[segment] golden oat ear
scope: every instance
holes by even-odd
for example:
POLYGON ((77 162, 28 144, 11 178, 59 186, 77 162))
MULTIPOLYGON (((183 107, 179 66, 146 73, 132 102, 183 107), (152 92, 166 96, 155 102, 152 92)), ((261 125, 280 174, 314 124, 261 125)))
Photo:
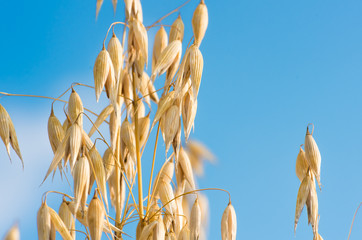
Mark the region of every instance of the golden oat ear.
POLYGON ((224 211, 222 216, 221 225, 221 230, 222 240, 234 240, 236 239, 237 227, 237 219, 234 207, 233 206, 230 202, 224 211))
POLYGON ((52 224, 54 224, 54 226, 57 232, 62 236, 64 240, 73 240, 73 239, 68 230, 66 226, 55 210, 51 209, 53 208, 48 207, 49 212, 51 219, 52 224))
POLYGON ((88 209, 87 220, 89 228, 90 234, 92 240, 101 240, 104 224, 104 220, 105 214, 103 206, 100 200, 97 195, 97 191, 95 191, 93 198, 90 203, 88 209))
POLYGON ((194 32, 195 44, 199 46, 200 45, 202 40, 204 37, 208 24, 208 11, 206 6, 204 2, 204 0, 201 0, 200 3, 195 10, 193 16, 192 20, 192 24, 193 32, 194 32))
POLYGON ((165 29, 162 25, 159 30, 157 32, 155 36, 154 41, 152 57, 152 72, 154 72, 155 66, 163 50, 167 47, 168 43, 168 37, 165 29))
POLYGON ((313 137, 314 128, 313 124, 308 124, 307 130, 304 143, 305 155, 308 163, 317 180, 319 188, 321 189, 320 173, 321 171, 321 155, 318 147, 316 142, 313 137), (308 127, 311 125, 313 126, 311 133, 310 134, 309 129, 308 127))
POLYGON ((73 227, 73 226, 75 223, 73 216, 67 204, 67 202, 63 196, 63 200, 59 208, 58 213, 59 216, 62 220, 67 228, 69 232, 72 236, 74 240, 74 237, 75 231, 72 231, 73 227))
POLYGON ((4 239, 5 240, 20 240, 20 233, 18 225, 18 223, 15 223, 8 231, 5 236, 4 239))
POLYGON ((201 211, 199 203, 197 196, 196 199, 192 207, 190 217, 190 239, 198 239, 200 238, 201 226, 201 211))
POLYGON ((96 20, 98 16, 98 15, 103 3, 103 0, 97 0, 96 5, 96 20))

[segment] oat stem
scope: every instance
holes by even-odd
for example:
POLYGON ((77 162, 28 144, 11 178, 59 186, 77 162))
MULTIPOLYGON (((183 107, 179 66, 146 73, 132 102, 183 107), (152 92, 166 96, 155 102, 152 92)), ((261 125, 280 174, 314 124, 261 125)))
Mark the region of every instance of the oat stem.
POLYGON ((348 237, 348 240, 350 239, 351 232, 354 224, 354 221, 358 211, 362 204, 362 201, 358 206, 355 212, 351 225, 348 237))
POLYGON ((103 49, 105 49, 105 42, 107 38, 109 32, 112 27, 117 24, 124 24, 122 25, 127 26, 127 24, 123 22, 113 22, 110 26, 107 31, 107 33, 103 42, 103 49))

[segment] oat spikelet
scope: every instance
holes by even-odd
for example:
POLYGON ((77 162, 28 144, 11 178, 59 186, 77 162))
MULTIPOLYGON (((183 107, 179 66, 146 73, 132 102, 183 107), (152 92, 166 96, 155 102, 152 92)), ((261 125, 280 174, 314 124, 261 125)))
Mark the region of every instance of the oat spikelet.
POLYGON ((190 61, 190 73, 192 85, 193 90, 194 100, 196 100, 199 90, 202 76, 203 68, 203 57, 197 45, 192 45, 190 49, 189 57, 190 61))
POLYGON ((70 161, 70 165, 71 169, 73 169, 75 162, 78 157, 78 156, 82 142, 82 130, 80 126, 76 123, 70 127, 68 131, 70 132, 69 139, 70 161))
POLYGON ((174 194, 171 186, 170 183, 168 183, 164 181, 160 181, 160 184, 158 189, 160 198, 162 203, 165 207, 165 208, 172 216, 176 211, 176 204, 174 200, 172 201, 170 200, 174 199, 174 194))
POLYGON ((136 19, 130 21, 130 24, 133 30, 134 36, 135 39, 137 44, 138 50, 140 50, 142 59, 143 59, 147 66, 148 56, 148 42, 147 31, 142 22, 136 19))
MULTIPOLYGON (((74 180, 74 199, 75 197, 74 204, 75 202, 74 208, 76 213, 78 209, 81 201, 82 196, 84 192, 88 193, 88 190, 90 178, 90 168, 89 163, 87 157, 83 156, 78 159, 75 165, 72 173, 74 180)), ((84 204, 82 207, 84 208, 84 204)))
POLYGON ((184 97, 182 104, 182 116, 184 132, 185 137, 186 141, 188 140, 191 130, 194 125, 194 121, 196 116, 197 108, 197 99, 195 102, 194 99, 189 92, 187 92, 184 97))
POLYGON ((234 240, 236 239, 237 229, 237 220, 235 210, 232 204, 230 202, 223 213, 221 223, 221 230, 222 240, 234 240))
POLYGON ((91 237, 92 240, 101 240, 104 222, 104 215, 105 215, 103 207, 101 202, 98 198, 96 192, 95 192, 94 196, 89 205, 87 217, 87 220, 91 237))
POLYGON ((57 212, 52 209, 53 208, 48 207, 48 210, 50 215, 51 221, 55 228, 63 238, 65 240, 73 240, 73 239, 68 230, 66 226, 62 220, 57 213, 57 212))
POLYGON ((153 232, 153 240, 164 240, 165 238, 165 229, 164 224, 161 218, 160 217, 157 221, 157 225, 154 227, 153 232))
POLYGON ((108 105, 108 106, 104 108, 100 114, 98 116, 91 129, 88 134, 89 137, 91 137, 97 130, 100 126, 113 111, 114 109, 112 105, 108 105))
POLYGON ((201 210, 198 202, 198 198, 197 197, 191 209, 190 222, 190 240, 198 240, 200 235, 201 227, 201 210))
POLYGON ((165 49, 168 44, 168 37, 164 27, 162 25, 159 30, 157 32, 154 39, 153 53, 152 56, 152 73, 154 70, 155 66, 158 61, 160 55, 164 48, 165 49))
POLYGON ((321 165, 321 155, 319 151, 318 147, 312 135, 313 135, 314 126, 312 124, 313 128, 312 133, 310 133, 308 128, 307 126, 307 131, 306 133, 304 146, 305 150, 305 155, 309 165, 315 176, 319 186, 320 189, 321 187, 320 177, 321 165))
POLYGON ((124 122, 122 124, 120 133, 122 142, 125 144, 133 159, 136 159, 136 148, 135 143, 136 143, 134 131, 132 127, 132 124, 128 122, 127 117, 124 122))
POLYGON ((148 91, 150 95, 150 99, 157 104, 159 102, 159 98, 157 94, 156 90, 152 82, 150 81, 148 85, 148 91))
POLYGON ((24 165, 17 138, 14 126, 12 121, 9 115, 3 106, 0 103, 0 136, 5 145, 10 160, 11 160, 10 155, 10 144, 20 159, 22 163, 24 169, 24 165))
POLYGON ((54 115, 53 108, 51 109, 51 113, 48 119, 48 135, 50 144, 53 151, 53 153, 55 153, 59 144, 61 144, 62 141, 65 135, 64 129, 63 128, 60 122, 56 116, 54 115))
POLYGON ((102 160, 103 159, 104 168, 105 170, 105 175, 107 181, 108 179, 113 172, 114 171, 114 167, 116 163, 115 162, 115 157, 114 157, 112 148, 110 147, 111 148, 107 148, 106 152, 105 150, 102 160))
POLYGON ((152 72, 152 76, 151 77, 153 82, 157 75, 162 75, 171 65, 177 57, 181 55, 182 48, 182 44, 180 40, 174 40, 162 51, 155 66, 155 67, 152 72))
POLYGON ((83 110, 84 112, 83 104, 80 97, 74 89, 72 89, 72 92, 69 98, 68 107, 68 115, 72 123, 74 123, 76 120, 79 125, 79 126, 83 126, 83 110))
POLYGON ((166 161, 160 171, 157 175, 155 179, 156 179, 154 183, 153 190, 153 196, 157 192, 160 187, 162 181, 164 181, 166 183, 170 183, 173 177, 174 173, 174 164, 172 160, 168 160, 170 161, 166 161))
POLYGON ((319 233, 316 233, 313 238, 313 240, 323 240, 323 239, 319 233))
POLYGON ((192 189, 195 189, 195 183, 193 175, 193 172, 190 160, 185 150, 181 147, 178 161, 183 173, 184 173, 186 179, 190 185, 192 189))
POLYGON ((180 123, 179 108, 175 105, 173 105, 165 112, 162 118, 161 123, 163 135, 166 146, 166 155, 176 134, 179 127, 180 127, 180 123))
POLYGON ((318 211, 318 199, 316 189, 315 181, 313 179, 312 182, 311 186, 309 190, 308 197, 306 203, 308 215, 308 224, 309 222, 312 226, 313 232, 314 234, 318 233, 318 216, 319 218, 318 211))
POLYGON ((169 37, 169 41, 171 42, 175 40, 180 40, 181 42, 183 41, 184 33, 184 24, 182 20, 180 14, 171 26, 169 37))
POLYGON ((14 224, 9 230, 6 235, 5 234, 4 240, 20 240, 20 233, 19 229, 18 224, 14 224))
POLYGON ((71 231, 74 223, 74 219, 72 214, 68 207, 67 203, 64 197, 63 200, 61 204, 58 212, 60 217, 64 223, 71 235, 73 236, 73 233, 75 233, 75 231, 71 231))
POLYGON ((123 64, 123 48, 119 40, 115 34, 113 33, 112 37, 109 42, 107 46, 107 49, 109 53, 113 66, 115 74, 116 82, 118 82, 122 68, 123 64))
POLYGON ((145 239, 145 240, 149 239, 152 235, 153 231, 157 224, 157 221, 154 221, 145 226, 142 230, 142 232, 139 239, 145 239))
POLYGON ((206 6, 204 2, 204 0, 201 0, 200 3, 195 10, 193 15, 192 22, 192 26, 194 34, 195 42, 196 45, 200 45, 202 40, 204 37, 208 24, 208 11, 206 6))
POLYGON ((96 19, 97 19, 99 12, 103 3, 103 0, 97 0, 96 5, 96 19))
POLYGON ((41 206, 38 211, 37 216, 37 224, 38 236, 39 240, 49 240, 50 238, 51 224, 51 220, 49 211, 46 202, 43 202, 41 206))
POLYGON ((118 133, 120 128, 120 115, 116 115, 113 110, 113 112, 110 113, 109 128, 110 132, 111 144, 112 151, 115 152, 116 148, 117 140, 118 133))
POLYGON ((296 174, 300 181, 302 182, 307 173, 308 167, 309 167, 308 163, 306 159, 304 150, 302 148, 302 144, 300 147, 300 150, 297 157, 296 164, 296 174))
POLYGON ((162 97, 161 98, 159 102, 157 111, 156 111, 155 115, 151 128, 158 122, 164 113, 172 106, 173 102, 175 99, 175 91, 171 91, 162 97))
POLYGON ((295 233, 298 222, 300 216, 308 197, 312 183, 311 177, 308 173, 304 178, 299 188, 297 198, 296 206, 295 217, 294 231, 295 233))
POLYGON ((147 116, 140 118, 139 119, 139 136, 140 148, 142 148, 146 142, 146 141, 150 126, 150 122, 149 113, 147 116))
POLYGON ((97 102, 98 102, 100 95, 106 82, 111 69, 113 68, 111 64, 112 62, 110 58, 110 56, 108 52, 104 47, 101 52, 97 56, 93 70, 94 79, 95 83, 95 88, 96 98, 97 102))
POLYGON ((190 231, 188 226, 186 223, 185 227, 184 225, 178 237, 178 240, 190 240, 190 231))
POLYGON ((113 10, 114 8, 114 15, 116 12, 117 4, 117 0, 112 0, 113 10))

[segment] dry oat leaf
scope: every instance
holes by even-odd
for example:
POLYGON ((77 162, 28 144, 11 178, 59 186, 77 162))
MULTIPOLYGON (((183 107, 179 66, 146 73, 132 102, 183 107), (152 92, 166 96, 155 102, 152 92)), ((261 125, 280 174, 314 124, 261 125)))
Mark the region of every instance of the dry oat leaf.
POLYGON ((168 69, 177 57, 178 59, 181 54, 182 50, 182 44, 180 40, 174 40, 162 51, 157 61, 154 69, 153 69, 151 78, 153 83, 157 76, 161 75, 168 70, 168 69))
POLYGON ((145 239, 145 240, 149 239, 152 235, 153 231, 157 224, 157 221, 154 221, 148 224, 149 225, 144 226, 140 235, 140 238, 138 239, 145 239))
POLYGON ((96 5, 96 19, 97 19, 99 12, 103 3, 103 0, 97 0, 96 5))
POLYGON ((221 223, 221 230, 222 240, 234 240, 236 239, 237 227, 237 220, 235 210, 232 204, 230 202, 223 213, 221 223))
POLYGON ((179 14, 176 20, 175 20, 171 26, 170 31, 169 37, 169 41, 171 42, 175 40, 180 40, 181 42, 183 41, 184 33, 184 24, 182 20, 180 15, 179 14))
POLYGON ((203 61, 203 57, 197 45, 192 45, 190 48, 189 58, 190 60, 190 73, 194 98, 195 101, 196 99, 199 91, 202 75, 204 62, 203 61))
POLYGON ((72 92, 69 98, 68 105, 68 115, 70 119, 72 124, 76 121, 82 128, 83 124, 83 110, 84 112, 83 104, 80 97, 74 89, 72 87, 72 92))
POLYGON ((104 108, 100 114, 98 116, 91 129, 88 134, 89 137, 91 137, 100 126, 113 111, 114 109, 112 105, 108 105, 108 106, 104 108))
POLYGON ((115 161, 116 161, 114 155, 113 156, 113 151, 112 147, 110 147, 104 152, 103 159, 103 165, 104 165, 106 181, 107 181, 112 173, 113 173, 115 164, 116 164, 115 161))
POLYGON ((159 184, 158 190, 161 202, 162 202, 163 206, 169 214, 173 215, 176 211, 176 204, 174 200, 171 199, 174 199, 174 194, 171 186, 170 183, 168 183, 162 180, 161 182, 160 180, 160 186, 159 184))
POLYGON ((308 124, 306 133, 304 146, 305 150, 305 155, 309 165, 315 176, 318 183, 320 190, 321 188, 320 176, 321 166, 321 155, 319 151, 318 147, 313 137, 314 125, 312 124, 308 124), (312 132, 310 134, 309 129, 309 125, 313 126, 312 132))
POLYGON ((184 173, 186 179, 190 185, 193 191, 195 188, 195 183, 193 175, 193 172, 190 160, 185 150, 181 147, 180 150, 179 157, 178 161, 183 173, 184 173))
POLYGON ((151 128, 152 129, 155 124, 159 121, 162 116, 172 105, 175 99, 175 91, 172 91, 166 94, 167 95, 162 96, 158 104, 158 106, 151 128))
POLYGON ((294 231, 295 233, 298 222, 300 216, 305 204, 306 204, 307 200, 310 190, 312 183, 311 177, 308 173, 304 178, 299 188, 297 198, 296 205, 295 218, 294 231))
POLYGON ((59 216, 62 220, 70 233, 72 235, 73 232, 76 232, 72 230, 72 228, 75 223, 74 224, 74 219, 72 214, 68 207, 67 201, 66 201, 64 197, 63 200, 58 211, 59 215, 59 216))
POLYGON ((191 209, 190 222, 190 239, 193 240, 198 240, 200 235, 201 227, 201 210, 198 202, 198 198, 197 197, 191 209))
POLYGON ((63 238, 65 240, 73 240, 73 239, 68 230, 66 226, 62 220, 57 213, 57 212, 52 209, 53 208, 48 207, 48 210, 50 215, 51 221, 55 228, 63 238))
POLYGON ((47 204, 45 203, 47 202, 43 202, 37 213, 37 221, 38 239, 41 240, 48 240, 50 239, 51 229, 51 219, 47 204))
POLYGON ((307 161, 306 158, 304 150, 302 148, 302 144, 300 147, 300 150, 297 157, 296 164, 296 174, 300 181, 302 182, 307 173, 308 168, 309 166, 307 161))
POLYGON ((200 45, 202 40, 204 37, 208 24, 208 11, 206 6, 204 2, 204 0, 201 0, 200 3, 195 10, 193 15, 192 22, 192 26, 194 34, 195 42, 195 44, 200 45))
POLYGON ((9 115, 3 106, 0 103, 0 136, 6 147, 7 153, 9 157, 9 158, 11 162, 10 153, 10 144, 20 159, 22 163, 22 167, 24 168, 24 165, 17 138, 14 126, 12 121, 9 115))
POLYGON ((97 102, 98 102, 100 95, 107 80, 109 73, 110 73, 111 65, 110 65, 112 61, 111 62, 110 56, 108 52, 104 47, 101 52, 97 56, 93 70, 94 79, 95 83, 95 88, 96 98, 97 102))
POLYGON ((5 236, 4 239, 5 240, 20 240, 20 233, 19 228, 17 223, 15 223, 8 231, 5 236))
MULTIPOLYGON (((74 181, 74 208, 76 213, 78 209, 82 199, 84 192, 88 193, 89 184, 90 178, 90 166, 88 160, 86 156, 82 156, 76 162, 72 173, 74 181)), ((82 202, 82 209, 84 209, 85 203, 82 202)))
POLYGON ((164 48, 165 49, 168 44, 168 37, 164 27, 162 25, 159 30, 157 32, 154 39, 153 53, 152 56, 152 73, 154 70, 155 66, 158 61, 160 55, 164 48))
POLYGON ((89 228, 91 239, 92 240, 101 240, 102 232, 103 232, 104 220, 105 213, 104 212, 103 206, 100 200, 99 200, 95 190, 95 192, 94 196, 89 205, 88 209, 87 220, 89 228))
POLYGON ((197 99, 195 102, 194 99, 189 92, 187 92, 184 97, 182 104, 182 116, 183 124, 185 139, 187 141, 189 137, 191 130, 194 125, 194 121, 196 116, 197 110, 197 99))

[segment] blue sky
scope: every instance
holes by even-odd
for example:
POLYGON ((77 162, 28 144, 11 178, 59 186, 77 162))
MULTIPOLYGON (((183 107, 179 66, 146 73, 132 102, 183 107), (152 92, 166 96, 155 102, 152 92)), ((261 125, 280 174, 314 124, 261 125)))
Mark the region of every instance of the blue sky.
MULTIPOLYGON (((306 211, 302 213, 295 237, 293 230, 295 206, 299 183, 295 173, 295 162, 299 149, 299 145, 303 143, 307 124, 312 121, 315 126, 314 136, 322 155, 321 180, 323 185, 322 192, 318 191, 320 220, 319 230, 324 239, 346 239, 355 209, 362 200, 362 113, 361 102, 362 56, 361 41, 362 2, 357 0, 331 1, 277 1, 265 0, 221 1, 208 0, 207 4, 209 13, 209 26, 201 46, 205 64, 198 101, 198 109, 193 137, 205 143, 218 158, 216 165, 206 164, 206 176, 198 181, 200 187, 217 187, 226 189, 231 192, 238 219, 238 239, 312 239, 312 229, 307 224, 306 211)), ((108 27, 114 21, 123 20, 123 2, 119 1, 117 13, 113 15, 111 1, 105 0, 96 23, 95 18, 95 1, 20 1, 3 1, 0 19, 0 48, 1 52, 0 91, 51 96, 57 96, 73 82, 93 84, 93 65, 108 27)), ((52 158, 52 153, 47 138, 47 121, 50 111, 49 100, 9 97, 2 97, 0 103, 9 111, 16 128, 25 163, 25 171, 21 170, 21 163, 15 156, 11 165, 8 159, 4 147, 0 145, 0 190, 2 194, 0 202, 0 237, 15 221, 19 221, 23 239, 36 239, 36 212, 41 202, 41 194, 50 189, 69 191, 67 184, 56 177, 53 183, 48 180, 43 186, 39 186, 52 158)), ((222 213, 227 204, 227 195, 216 192, 207 192, 210 203, 210 226, 209 239, 220 239, 220 222, 222 213)), ((144 22, 147 26, 183 2, 162 0, 158 1, 143 1, 144 22)), ((186 27, 185 42, 191 38, 191 18, 198 1, 192 1, 180 11, 186 27)), ((80 88, 79 93, 87 104, 100 112, 100 105, 95 105, 94 92, 80 88)), ((351 239, 362 238, 362 217, 357 215, 351 239)), ((53 208, 59 208, 59 197, 52 196, 53 208)), ((162 23, 171 24, 176 17, 175 13, 162 23)), ((62 107, 59 103, 56 109, 58 115, 62 115, 62 107)), ((164 146, 161 141, 158 156, 162 156, 164 146)), ((157 29, 149 31, 152 40, 157 29)), ((145 162, 144 169, 149 167, 145 162)))

